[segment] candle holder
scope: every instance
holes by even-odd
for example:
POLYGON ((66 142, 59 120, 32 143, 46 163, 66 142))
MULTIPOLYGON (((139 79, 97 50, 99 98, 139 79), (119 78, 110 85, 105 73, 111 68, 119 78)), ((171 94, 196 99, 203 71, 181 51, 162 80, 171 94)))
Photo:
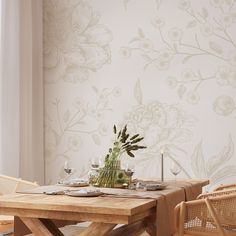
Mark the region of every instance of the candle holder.
POLYGON ((164 182, 164 153, 165 152, 161 151, 161 182, 164 182))

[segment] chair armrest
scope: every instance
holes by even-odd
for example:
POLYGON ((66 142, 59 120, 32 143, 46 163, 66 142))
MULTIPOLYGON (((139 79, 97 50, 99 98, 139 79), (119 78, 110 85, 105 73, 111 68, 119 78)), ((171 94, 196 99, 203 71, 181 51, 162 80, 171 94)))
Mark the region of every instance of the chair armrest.
POLYGON ((225 185, 221 185, 214 189, 213 191, 219 191, 228 189, 232 189, 232 188, 236 189, 236 184, 229 184, 225 185))
POLYGON ((234 194, 224 195, 210 198, 208 197, 205 198, 182 203, 176 206, 175 211, 175 231, 180 236, 187 234, 190 235, 210 235, 214 236, 216 235, 225 236, 227 232, 235 233, 236 225, 236 216, 235 212, 236 200, 236 193, 234 194))
POLYGON ((174 212, 174 228, 175 232, 178 232, 179 231, 179 227, 180 215, 180 203, 175 207, 174 212))
POLYGON ((229 189, 218 191, 216 191, 208 193, 201 194, 196 198, 199 199, 204 199, 208 197, 209 198, 223 196, 225 195, 236 194, 236 188, 234 189, 229 189))
POLYGON ((215 224, 216 225, 219 232, 219 235, 222 236, 226 236, 226 235, 220 223, 220 221, 214 208, 211 203, 209 198, 205 198, 205 201, 208 209, 211 215, 214 220, 215 224))

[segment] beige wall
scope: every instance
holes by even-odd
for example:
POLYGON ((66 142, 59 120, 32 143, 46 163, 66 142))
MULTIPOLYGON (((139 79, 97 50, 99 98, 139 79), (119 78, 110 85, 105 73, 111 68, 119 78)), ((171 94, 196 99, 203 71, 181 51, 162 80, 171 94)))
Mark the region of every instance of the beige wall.
POLYGON ((45 92, 45 130, 46 178, 48 183, 56 182, 63 177, 63 162, 69 159, 78 172, 74 176, 84 176, 92 158, 104 156, 112 143, 112 124, 128 124, 128 130, 132 133, 137 132, 145 136, 144 143, 149 148, 135 153, 136 175, 140 177, 160 177, 160 151, 165 148, 165 176, 171 176, 169 169, 171 159, 175 160, 184 168, 179 177, 210 178, 213 185, 223 182, 236 181, 236 158, 234 148, 236 136, 236 1, 230 0, 162 0, 44 0, 44 70, 45 92))

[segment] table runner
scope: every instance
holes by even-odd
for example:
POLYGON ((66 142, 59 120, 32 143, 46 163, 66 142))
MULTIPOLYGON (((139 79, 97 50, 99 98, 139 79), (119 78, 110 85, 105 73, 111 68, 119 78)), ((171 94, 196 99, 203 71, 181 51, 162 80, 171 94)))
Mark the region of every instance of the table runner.
MULTIPOLYGON (((176 205, 182 201, 187 201, 195 199, 202 192, 202 188, 203 184, 199 181, 180 181, 176 182, 170 181, 164 182, 168 185, 165 189, 156 191, 139 191, 126 189, 108 188, 98 188, 109 197, 120 197, 143 198, 149 198, 156 199, 157 203, 156 212, 156 236, 171 236, 174 232, 174 209, 176 205)), ((41 193, 49 191, 64 190, 71 190, 78 189, 78 187, 69 187, 57 185, 52 186, 43 186, 23 192, 26 193, 30 193, 34 194, 41 193)), ((79 187, 80 190, 83 187, 79 187)), ((102 196, 106 198, 106 195, 102 196)))

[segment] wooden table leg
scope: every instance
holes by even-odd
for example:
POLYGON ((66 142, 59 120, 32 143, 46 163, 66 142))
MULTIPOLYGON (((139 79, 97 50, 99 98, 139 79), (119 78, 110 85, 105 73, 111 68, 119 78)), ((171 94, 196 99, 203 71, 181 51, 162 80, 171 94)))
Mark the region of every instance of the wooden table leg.
POLYGON ((156 223, 156 218, 155 214, 152 214, 152 215, 148 217, 141 221, 136 222, 128 225, 124 225, 111 231, 107 236, 121 236, 119 235, 126 236, 139 236, 143 234, 145 232, 149 234, 151 236, 156 236, 156 226, 155 221, 156 223))
MULTIPOLYGON (((19 217, 15 216, 14 219, 14 236, 22 236, 30 234, 32 232, 29 229, 22 221, 19 217)), ((55 227, 53 226, 51 227, 56 228, 54 227, 58 228, 63 227, 67 225, 73 225, 78 223, 77 221, 73 221, 57 220, 49 220, 52 221, 54 223, 55 227)), ((42 222, 45 224, 47 223, 42 222)), ((41 221, 43 220, 41 219, 40 219, 41 221)), ((47 225, 46 226, 47 228, 47 225)))
POLYGON ((15 216, 14 219, 14 236, 23 236, 31 233, 31 232, 28 228, 22 221, 19 217, 15 216))
POLYGON ((101 236, 105 235, 113 229, 116 225, 117 224, 103 223, 98 223, 94 222, 92 223, 91 223, 89 227, 84 230, 80 235, 81 236, 99 236, 97 235, 101 236))
POLYGON ((138 236, 145 232, 147 226, 147 222, 145 221, 140 221, 132 224, 126 225, 124 225, 111 231, 107 236, 138 236))
MULTIPOLYGON (((45 226, 43 222, 36 218, 30 218, 22 217, 20 218, 27 227, 31 230, 34 235, 35 233, 35 236, 53 236, 56 234, 51 233, 49 229, 45 226)), ((58 235, 62 235, 64 234, 60 234, 58 235)))
POLYGON ((156 215, 154 214, 148 217, 147 218, 146 220, 147 224, 147 230, 146 228, 147 233, 151 236, 156 236, 156 215))
POLYGON ((52 220, 48 219, 40 219, 40 220, 47 228, 53 235, 61 236, 65 236, 64 235, 58 228, 54 223, 52 220))

